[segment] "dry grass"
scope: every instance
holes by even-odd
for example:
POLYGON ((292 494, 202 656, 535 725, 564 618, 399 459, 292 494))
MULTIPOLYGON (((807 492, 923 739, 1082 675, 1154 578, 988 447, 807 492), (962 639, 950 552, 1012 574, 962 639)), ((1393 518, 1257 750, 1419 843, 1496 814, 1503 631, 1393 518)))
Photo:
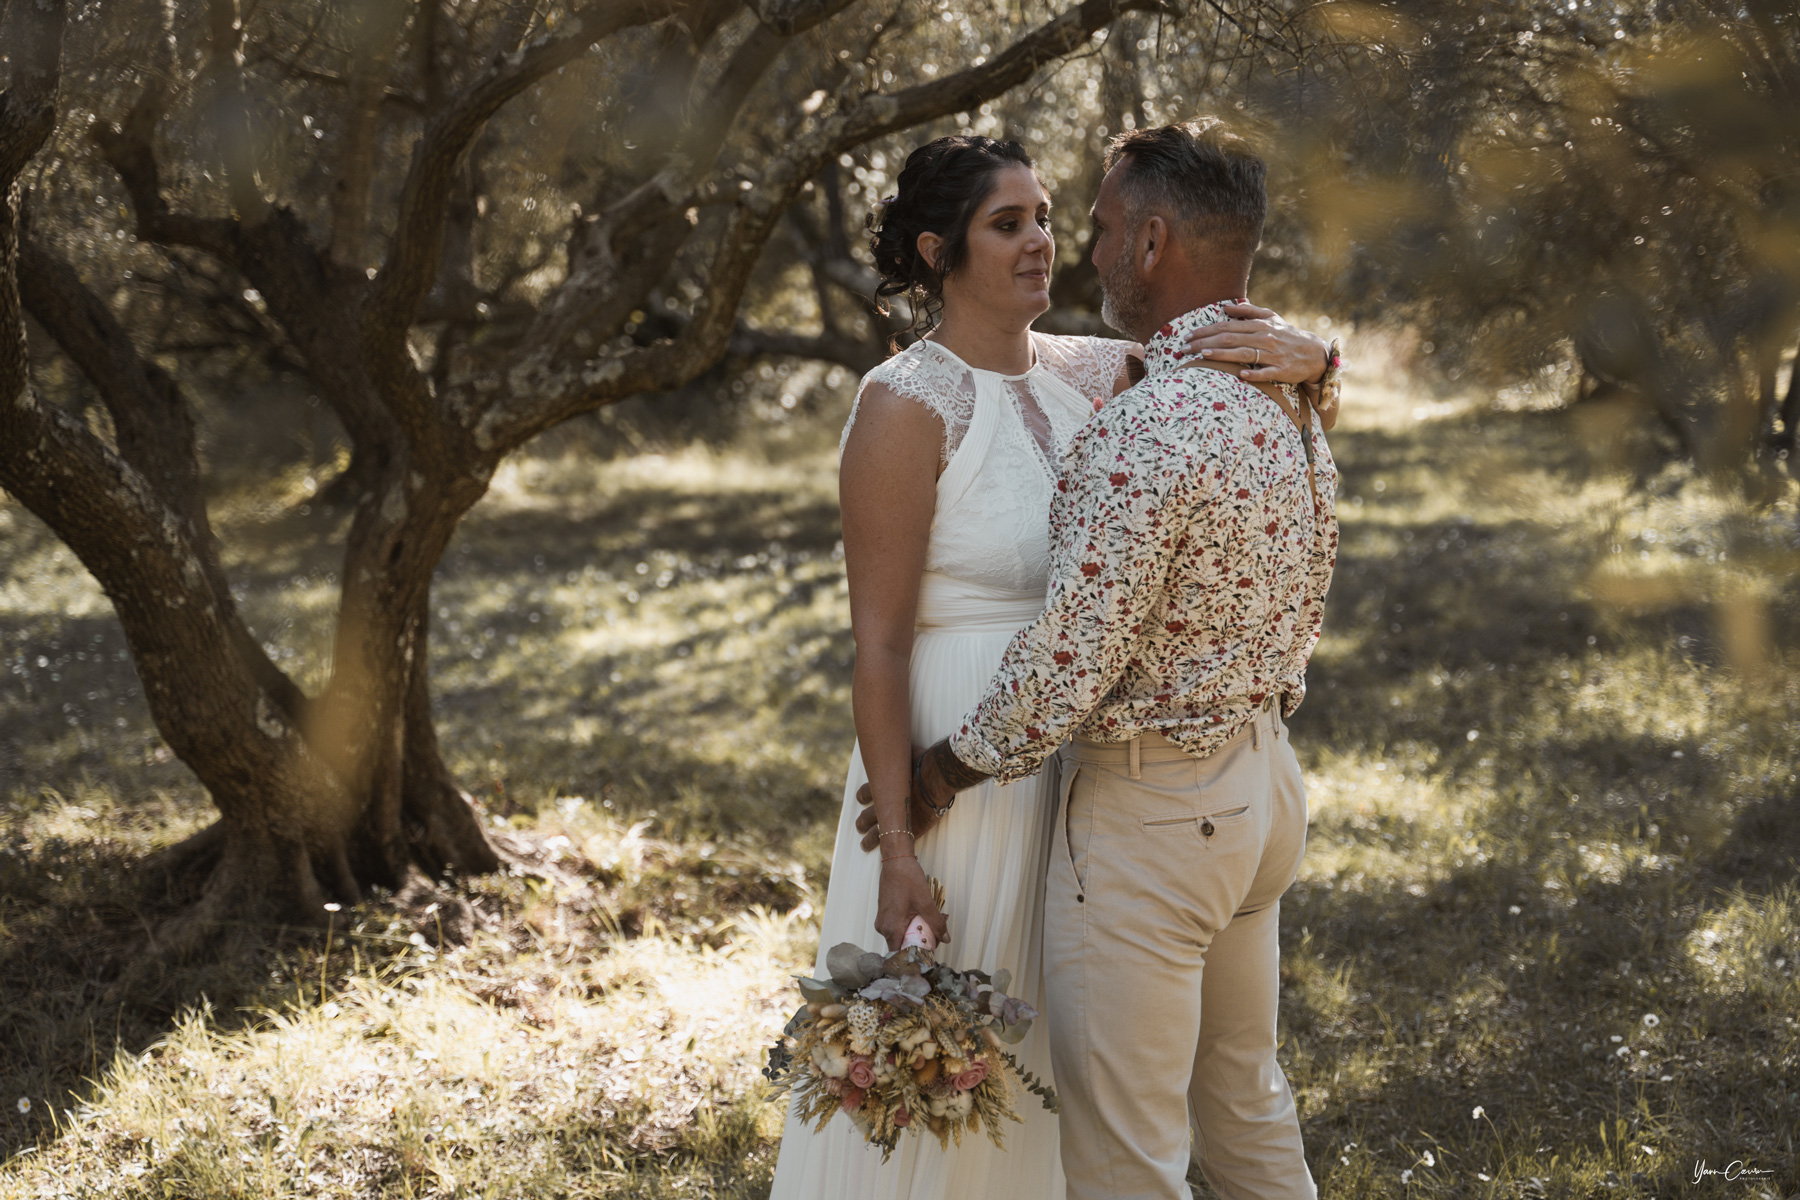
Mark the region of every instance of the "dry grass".
MULTIPOLYGON (((532 870, 467 883, 479 930, 467 947, 438 948, 430 918, 379 899, 345 917, 330 945, 276 938, 264 959, 195 968, 127 1009, 101 1009, 109 967, 146 914, 128 864, 206 819, 203 796, 150 730, 103 596, 28 516, 0 502, 0 773, 0 1196, 762 1196, 780 1123, 756 1085, 757 1047, 782 1018, 784 975, 809 959, 848 735, 848 637, 828 432, 766 452, 687 452, 601 464, 554 446, 509 468, 455 543, 437 582, 436 676, 445 746, 497 829, 531 847, 532 870)), ((1787 1196, 1800 1190, 1800 945, 1795 498, 1758 511, 1671 468, 1640 489, 1591 466, 1562 416, 1491 411, 1364 384, 1333 444, 1344 469, 1344 551, 1307 704, 1294 723, 1315 803, 1310 855, 1284 910, 1284 1053, 1322 1193, 1337 1196, 1787 1196), (1773 1172, 1692 1185, 1697 1160, 1773 1172)), ((218 498, 233 573, 257 630, 308 680, 329 632, 331 518, 263 505, 248 492, 218 498)))

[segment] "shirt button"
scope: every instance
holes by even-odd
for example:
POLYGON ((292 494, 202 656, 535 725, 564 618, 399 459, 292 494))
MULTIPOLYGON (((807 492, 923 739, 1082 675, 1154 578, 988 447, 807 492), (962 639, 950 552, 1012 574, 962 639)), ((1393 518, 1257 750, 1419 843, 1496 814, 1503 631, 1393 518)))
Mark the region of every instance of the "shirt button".
POLYGON ((1085 896, 1082 894, 1078 894, 1076 898, 1078 903, 1085 903, 1085 896))

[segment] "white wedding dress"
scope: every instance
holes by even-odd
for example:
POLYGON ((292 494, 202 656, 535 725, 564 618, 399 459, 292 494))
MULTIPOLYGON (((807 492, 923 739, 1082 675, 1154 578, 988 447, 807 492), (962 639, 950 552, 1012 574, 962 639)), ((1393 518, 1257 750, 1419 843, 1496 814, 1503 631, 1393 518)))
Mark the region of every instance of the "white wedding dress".
MULTIPOLYGON (((1091 396, 1111 397, 1130 343, 1032 333, 1035 366, 1019 377, 975 369, 936 343, 922 340, 868 373, 857 396, 879 383, 930 408, 946 425, 945 455, 919 599, 910 678, 912 741, 924 747, 949 733, 988 686, 1013 635, 1042 612, 1049 571, 1048 516, 1057 462, 1093 410, 1091 396)), ((964 969, 1011 970, 1014 993, 1042 1011, 1040 943, 1044 878, 1056 805, 1055 768, 1048 764, 1041 773, 1006 787, 987 782, 961 795, 952 813, 917 845, 922 868, 944 885, 951 938, 939 958, 964 969)), ((820 1134, 788 1115, 770 1200, 1062 1200, 1064 1189, 1056 1120, 1035 1097, 1018 1088, 1016 1105, 1025 1123, 1007 1126, 1004 1153, 981 1134, 945 1151, 928 1135, 906 1135, 886 1165, 845 1117, 836 1114, 820 1134)), ((826 952, 841 941, 882 950, 876 928, 879 858, 860 849, 855 794, 867 778, 858 750, 852 750, 814 972, 823 979, 826 952)), ((1044 1012, 1016 1053, 1026 1068, 1047 1081, 1051 1075, 1046 1029, 1056 1014, 1044 1012)))

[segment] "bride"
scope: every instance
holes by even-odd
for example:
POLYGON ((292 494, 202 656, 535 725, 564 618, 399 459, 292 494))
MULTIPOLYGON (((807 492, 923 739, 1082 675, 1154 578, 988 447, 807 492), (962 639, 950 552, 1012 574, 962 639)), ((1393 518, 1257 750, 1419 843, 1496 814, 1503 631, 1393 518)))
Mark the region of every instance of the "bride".
MULTIPOLYGON (((894 949, 914 915, 923 916, 943 945, 938 958, 965 968, 1012 971, 1014 993, 1039 1008, 1042 896, 1056 796, 1054 767, 1008 786, 987 782, 943 817, 928 840, 915 842, 906 824, 912 748, 939 740, 981 696, 1013 635, 1042 612, 1049 570, 1048 513, 1060 455, 1097 406, 1130 384, 1128 360, 1143 353, 1134 342, 1040 334, 1029 327, 1047 308, 1055 250, 1048 195, 1019 144, 954 135, 931 142, 911 153, 871 240, 884 295, 911 294, 915 313, 937 315, 919 340, 865 376, 841 448, 840 498, 856 657, 852 699, 856 732, 822 924, 817 974, 835 943, 869 946, 878 931, 894 949), (863 850, 854 798, 866 782, 873 799, 879 856, 863 850), (947 913, 933 904, 928 875, 944 884, 947 913)), ((1027 1095, 1002 1153, 981 1135, 945 1152, 931 1137, 907 1137, 885 1165, 849 1121, 834 1117, 820 1133, 788 1116, 770 1200, 918 1200, 979 1196, 992 1200, 1058 1200, 1064 1192, 1056 1119, 1027 1095)), ((1324 373, 1325 342, 1247 304, 1189 343, 1195 357, 1246 365, 1246 379, 1301 383, 1324 373)), ((1049 1079, 1046 1013, 1018 1051, 1031 1072, 1049 1079)))

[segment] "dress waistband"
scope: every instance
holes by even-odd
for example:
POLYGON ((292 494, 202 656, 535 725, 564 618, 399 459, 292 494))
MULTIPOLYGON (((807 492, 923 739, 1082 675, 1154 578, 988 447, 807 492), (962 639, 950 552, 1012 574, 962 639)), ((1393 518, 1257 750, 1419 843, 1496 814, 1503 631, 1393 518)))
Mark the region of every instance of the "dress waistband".
POLYGON ((921 580, 915 623, 917 630, 963 633, 1015 633, 1042 614, 1045 598, 1042 593, 1022 593, 971 582, 937 572, 925 572, 921 580))

